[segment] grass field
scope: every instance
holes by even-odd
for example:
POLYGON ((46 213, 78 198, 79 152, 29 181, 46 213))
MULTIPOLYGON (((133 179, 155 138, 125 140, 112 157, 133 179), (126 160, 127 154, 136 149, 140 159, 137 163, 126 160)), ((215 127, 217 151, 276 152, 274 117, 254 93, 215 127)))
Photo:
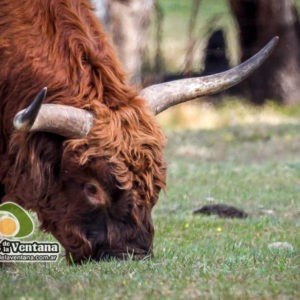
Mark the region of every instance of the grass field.
MULTIPOLYGON (((238 122, 209 129, 187 130, 178 131, 165 128, 169 141, 165 152, 168 163, 168 192, 161 195, 158 205, 154 208, 154 222, 156 230, 154 247, 155 259, 140 261, 115 261, 100 263, 91 262, 81 266, 68 266, 62 257, 59 262, 50 264, 19 263, 0 270, 0 299, 186 299, 300 299, 300 293, 300 150, 300 122, 296 122, 296 116, 285 111, 273 110, 273 119, 279 120, 276 125, 266 124, 264 116, 268 116, 270 108, 266 108, 259 112, 260 118, 248 123, 238 122), (242 220, 192 215, 193 210, 209 203, 226 203, 243 209, 250 214, 249 218, 242 220), (284 249, 270 250, 267 246, 273 242, 288 242, 293 246, 293 250, 284 249)), ((34 237, 40 241, 52 240, 51 236, 37 232, 34 237)), ((215 109, 220 119, 226 119, 226 107, 215 109)), ((232 114, 240 115, 240 107, 231 109, 232 114)))

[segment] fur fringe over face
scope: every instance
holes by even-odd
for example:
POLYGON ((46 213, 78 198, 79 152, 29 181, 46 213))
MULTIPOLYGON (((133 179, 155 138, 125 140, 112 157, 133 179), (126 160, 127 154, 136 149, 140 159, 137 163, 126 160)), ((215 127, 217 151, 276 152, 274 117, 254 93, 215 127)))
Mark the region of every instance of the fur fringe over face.
POLYGON ((151 210, 157 201, 160 190, 165 188, 166 168, 162 153, 165 143, 165 138, 153 115, 148 109, 144 100, 138 97, 135 89, 126 85, 125 78, 106 35, 102 31, 95 16, 91 12, 91 8, 88 2, 83 0, 1 0, 0 5, 0 187, 0 201, 13 201, 37 213, 43 229, 52 233, 62 244, 77 262, 90 258, 100 259, 112 256, 123 257, 129 252, 134 252, 137 257, 151 253, 154 232, 151 217, 151 210), (30 104, 37 92, 44 86, 49 87, 46 102, 62 104, 91 110, 95 116, 93 129, 86 138, 69 140, 57 135, 39 132, 35 133, 25 133, 15 132, 13 128, 13 118, 16 113, 30 104))

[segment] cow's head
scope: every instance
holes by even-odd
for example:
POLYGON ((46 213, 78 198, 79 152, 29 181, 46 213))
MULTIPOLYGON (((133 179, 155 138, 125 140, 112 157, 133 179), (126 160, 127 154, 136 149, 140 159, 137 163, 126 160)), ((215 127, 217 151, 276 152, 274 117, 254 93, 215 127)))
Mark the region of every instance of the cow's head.
MULTIPOLYGON (((147 88, 140 93, 149 103, 136 96, 128 105, 113 109, 97 101, 86 110, 57 104, 42 104, 46 94, 46 89, 42 90, 30 106, 16 115, 14 122, 15 128, 19 130, 48 132, 47 140, 57 141, 57 135, 67 138, 58 145, 57 153, 47 154, 47 150, 37 148, 34 157, 38 158, 42 156, 45 170, 40 172, 40 176, 52 175, 51 185, 44 193, 43 198, 36 208, 43 228, 52 233, 66 249, 68 259, 71 253, 74 262, 80 262, 89 258, 98 260, 113 257, 124 258, 131 255, 138 258, 151 255, 154 231, 151 216, 151 210, 157 201, 159 192, 165 185, 165 164, 163 158, 164 137, 157 124, 154 115, 173 105, 208 94, 221 91, 241 81, 264 61, 276 43, 276 37, 254 57, 236 68, 216 75, 167 83, 147 88), (56 169, 47 164, 47 159, 51 160, 51 156, 59 157, 56 169)), ((45 138, 47 132, 36 138, 45 138)))

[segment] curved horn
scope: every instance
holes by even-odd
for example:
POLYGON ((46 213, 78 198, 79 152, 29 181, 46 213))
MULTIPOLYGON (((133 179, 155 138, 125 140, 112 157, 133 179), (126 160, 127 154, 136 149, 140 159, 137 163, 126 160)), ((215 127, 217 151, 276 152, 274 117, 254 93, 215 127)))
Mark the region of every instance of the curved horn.
POLYGON ((227 71, 220 73, 208 76, 197 78, 182 79, 155 85, 146 88, 141 91, 140 96, 146 99, 155 114, 159 113, 174 105, 194 99, 201 96, 213 94, 222 91, 239 83, 260 66, 269 56, 276 45, 279 39, 278 37, 274 37, 268 44, 255 55, 243 63, 227 71))
POLYGON ((71 106, 56 104, 42 104, 46 96, 47 90, 45 86, 38 94, 32 103, 25 109, 16 114, 13 122, 15 129, 22 131, 40 131, 53 133, 70 138, 81 138, 87 136, 93 125, 93 114, 83 109, 75 108, 71 106))

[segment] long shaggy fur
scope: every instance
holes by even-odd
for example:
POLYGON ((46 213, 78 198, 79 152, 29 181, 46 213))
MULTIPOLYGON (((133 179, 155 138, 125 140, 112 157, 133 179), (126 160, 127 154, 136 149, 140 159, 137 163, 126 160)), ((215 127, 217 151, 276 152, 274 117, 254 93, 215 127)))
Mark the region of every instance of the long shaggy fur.
POLYGON ((157 200, 160 189, 165 187, 165 165, 162 154, 165 139, 154 117, 147 107, 144 101, 137 96, 135 89, 125 84, 125 77, 115 57, 114 52, 94 15, 88 2, 83 0, 0 0, 0 182, 2 201, 15 201, 27 209, 31 209, 37 212, 42 228, 53 233, 72 255, 79 260, 90 256, 93 246, 89 237, 82 228, 89 227, 87 220, 97 211, 75 193, 72 200, 59 194, 65 192, 64 177, 73 172, 75 182, 94 175, 89 174, 99 169, 106 170, 104 177, 109 177, 106 182, 100 182, 108 190, 116 190, 118 201, 111 204, 108 212, 103 213, 102 225, 105 233, 101 247, 124 250, 135 239, 145 230, 153 234, 150 211, 157 200), (93 111, 95 116, 94 125, 88 137, 74 140, 47 133, 26 133, 14 132, 12 119, 16 113, 29 105, 39 90, 45 86, 49 87, 46 102, 69 105, 93 111))

